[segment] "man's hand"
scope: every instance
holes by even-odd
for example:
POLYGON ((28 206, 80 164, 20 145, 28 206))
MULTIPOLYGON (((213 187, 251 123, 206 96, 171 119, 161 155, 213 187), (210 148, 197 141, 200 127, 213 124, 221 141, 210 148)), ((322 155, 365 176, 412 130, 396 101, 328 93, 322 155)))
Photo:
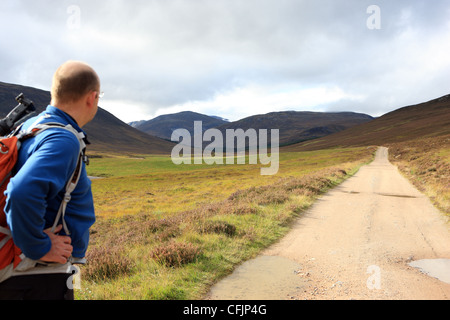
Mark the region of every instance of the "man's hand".
POLYGON ((52 262, 64 264, 67 263, 68 259, 71 255, 73 250, 71 243, 71 238, 67 236, 60 236, 56 234, 61 231, 63 225, 59 225, 52 234, 51 228, 44 230, 44 231, 49 237, 51 241, 51 248, 49 252, 39 260, 46 262, 52 262))

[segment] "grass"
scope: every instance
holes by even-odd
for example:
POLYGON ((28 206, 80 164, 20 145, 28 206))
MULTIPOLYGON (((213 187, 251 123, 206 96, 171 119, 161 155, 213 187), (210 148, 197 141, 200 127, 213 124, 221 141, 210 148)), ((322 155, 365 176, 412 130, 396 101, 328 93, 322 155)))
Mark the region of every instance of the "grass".
POLYGON ((402 173, 421 191, 426 194, 437 207, 448 216, 450 217, 450 135, 443 135, 443 136, 423 138, 400 143, 390 144, 389 147, 390 161, 397 166, 402 173))
POLYGON ((169 157, 138 157, 105 156, 92 159, 87 174, 104 178, 93 180, 93 190, 98 219, 91 231, 91 243, 87 254, 88 264, 81 269, 82 289, 76 292, 77 299, 140 299, 163 300, 202 299, 212 284, 231 272, 236 265, 255 256, 262 250, 286 234, 293 220, 312 204, 316 198, 354 173, 361 165, 370 161, 373 155, 374 148, 354 148, 280 154, 280 169, 278 174, 273 176, 260 176, 260 165, 173 165, 169 157))

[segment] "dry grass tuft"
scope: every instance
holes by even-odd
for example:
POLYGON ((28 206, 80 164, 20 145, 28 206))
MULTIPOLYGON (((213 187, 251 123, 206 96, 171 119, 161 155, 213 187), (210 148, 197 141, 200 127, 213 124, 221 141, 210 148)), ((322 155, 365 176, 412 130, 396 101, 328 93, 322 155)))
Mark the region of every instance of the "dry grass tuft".
POLYGON ((179 267, 185 264, 193 262, 197 258, 200 253, 199 247, 190 243, 182 242, 177 242, 173 240, 172 241, 164 243, 154 248, 151 252, 150 256, 157 261, 167 266, 172 267, 179 267))
POLYGON ((130 274, 135 266, 135 263, 129 258, 126 255, 123 251, 123 247, 111 246, 97 246, 88 251, 86 258, 88 262, 86 266, 83 269, 83 275, 87 280, 96 281, 101 281, 113 279, 123 275, 130 274))
POLYGON ((236 233, 236 226, 232 224, 228 223, 224 221, 203 221, 205 222, 200 223, 197 229, 199 233, 209 233, 224 234, 228 236, 234 236, 236 233))
POLYGON ((400 143, 390 144, 389 151, 390 161, 397 166, 400 171, 421 191, 427 195, 439 209, 450 216, 450 135, 419 139, 400 143))

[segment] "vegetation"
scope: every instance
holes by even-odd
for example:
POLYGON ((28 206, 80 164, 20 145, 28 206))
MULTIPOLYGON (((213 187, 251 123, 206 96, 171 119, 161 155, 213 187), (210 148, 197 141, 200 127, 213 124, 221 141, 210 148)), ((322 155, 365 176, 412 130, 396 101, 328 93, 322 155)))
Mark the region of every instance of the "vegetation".
POLYGON ((450 134, 436 137, 418 139, 400 143, 394 143, 389 145, 390 161, 398 166, 399 170, 421 191, 425 193, 442 212, 446 213, 450 218, 450 134))
MULTIPOLYGON (((188 299, 201 298, 212 284, 233 270, 235 265, 254 256, 286 233, 292 220, 313 203, 316 197, 352 174, 364 163, 368 162, 375 149, 367 146, 376 145, 388 145, 391 162, 444 212, 450 215, 450 144, 450 94, 437 99, 395 110, 367 123, 325 137, 285 146, 280 156, 280 170, 276 176, 260 176, 260 165, 174 165, 168 156, 124 156, 125 153, 169 154, 175 143, 149 136, 132 128, 100 108, 95 120, 85 127, 93 148, 98 152, 92 159, 88 171, 89 175, 100 178, 92 182, 98 220, 92 230, 87 265, 82 268, 82 290, 77 291, 78 299, 188 299), (107 154, 121 151, 121 156, 107 154)), ((282 127, 280 139, 284 146, 299 140, 299 134, 308 134, 305 140, 333 132, 340 127, 318 122, 304 132, 295 129, 291 122, 298 124, 292 113, 278 113, 265 116, 257 122, 270 121, 264 127, 282 127)), ((35 103, 39 113, 49 102, 50 92, 0 82, 0 113, 6 116, 14 104, 14 97, 22 92, 35 103)), ((238 125, 243 128, 257 128, 256 122, 245 123, 244 118, 238 125)))
POLYGON ((280 154, 280 172, 274 176, 260 176, 260 165, 192 165, 174 166, 169 157, 144 156, 135 158, 103 155, 92 159, 88 171, 89 175, 103 178, 93 180, 93 189, 98 219, 91 232, 91 244, 87 254, 88 264, 81 269, 82 289, 76 292, 77 299, 198 299, 205 295, 212 284, 231 272, 236 265, 255 256, 264 248, 281 238, 289 229, 290 223, 314 202, 317 196, 336 185, 354 173, 363 164, 371 160, 375 148, 355 148, 351 149, 334 149, 309 152, 280 154))

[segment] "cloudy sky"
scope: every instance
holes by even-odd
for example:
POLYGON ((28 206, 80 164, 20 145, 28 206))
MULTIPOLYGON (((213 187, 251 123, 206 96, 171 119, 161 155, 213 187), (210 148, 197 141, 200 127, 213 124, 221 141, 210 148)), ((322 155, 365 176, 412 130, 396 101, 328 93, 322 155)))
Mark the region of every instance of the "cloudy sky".
POLYGON ((82 60, 93 66, 100 75, 105 96, 99 105, 124 121, 150 119, 158 115, 188 110, 235 120, 251 115, 283 110, 352 111, 378 116, 403 106, 427 101, 450 93, 450 0, 182 0, 68 0, 1 0, 0 5, 0 81, 30 86, 49 90, 52 74, 60 64, 67 60, 82 60))

